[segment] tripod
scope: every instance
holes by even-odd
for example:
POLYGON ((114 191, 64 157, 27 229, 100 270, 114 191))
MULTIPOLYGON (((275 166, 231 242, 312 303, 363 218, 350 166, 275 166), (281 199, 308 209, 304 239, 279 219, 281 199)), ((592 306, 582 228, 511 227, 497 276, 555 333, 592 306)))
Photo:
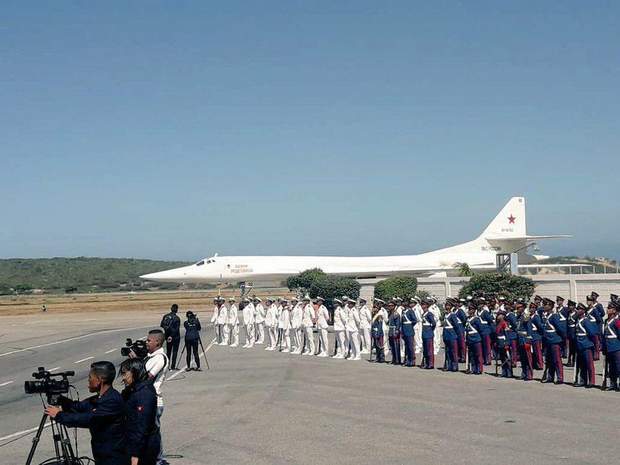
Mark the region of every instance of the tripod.
MULTIPOLYGON (((74 452, 66 427, 56 422, 53 418, 49 417, 51 426, 55 452, 55 462, 45 461, 50 465, 82 465, 81 459, 77 458, 74 452)), ((25 465, 30 465, 41 437, 42 432, 48 419, 48 414, 43 414, 42 418, 36 433, 27 459, 25 465)))
MULTIPOLYGON (((209 370, 210 368, 208 360, 206 354, 206 352, 202 343, 202 341, 200 337, 199 336, 198 341, 200 346, 203 353, 207 369, 209 370)), ((182 351, 180 355, 180 359, 182 359, 183 354, 186 349, 186 344, 184 340, 184 345, 182 349, 182 351)))

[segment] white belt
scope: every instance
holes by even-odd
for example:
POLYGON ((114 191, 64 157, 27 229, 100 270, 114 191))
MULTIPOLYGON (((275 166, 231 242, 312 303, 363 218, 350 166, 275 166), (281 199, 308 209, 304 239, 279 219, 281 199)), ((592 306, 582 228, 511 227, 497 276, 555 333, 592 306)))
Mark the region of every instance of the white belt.
POLYGON ((497 336, 497 339, 504 340, 506 339, 506 336, 497 336))

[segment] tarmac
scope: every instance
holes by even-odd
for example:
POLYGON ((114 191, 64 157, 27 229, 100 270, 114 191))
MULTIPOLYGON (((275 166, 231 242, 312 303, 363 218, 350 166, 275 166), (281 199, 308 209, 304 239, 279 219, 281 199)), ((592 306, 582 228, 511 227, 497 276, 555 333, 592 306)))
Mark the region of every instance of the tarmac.
MULTIPOLYGON (((224 347, 212 344, 213 332, 210 327, 202 336, 211 369, 200 372, 171 371, 164 387, 165 407, 162 430, 165 451, 170 464, 413 464, 608 464, 617 462, 620 421, 616 413, 620 396, 613 392, 495 378, 495 367, 485 367, 490 374, 477 376, 372 363, 366 358, 360 361, 336 360, 266 351, 262 345, 249 349, 224 347)), ((0 450, 3 464, 24 464, 42 409, 40 397, 23 394, 23 383, 38 366, 77 371, 73 380, 83 399, 87 396, 86 379, 90 362, 105 359, 120 363, 120 349, 127 337, 139 337, 158 324, 160 315, 142 312, 93 315, 0 317, 0 450)), ((39 463, 52 454, 50 429, 45 430, 34 463, 39 463)), ((90 452, 88 431, 79 431, 80 456, 90 452)), ((565 368, 565 380, 572 380, 572 369, 565 368)), ((444 362, 440 353, 435 362, 439 368, 444 362)), ((204 327, 209 316, 200 315, 204 327)))

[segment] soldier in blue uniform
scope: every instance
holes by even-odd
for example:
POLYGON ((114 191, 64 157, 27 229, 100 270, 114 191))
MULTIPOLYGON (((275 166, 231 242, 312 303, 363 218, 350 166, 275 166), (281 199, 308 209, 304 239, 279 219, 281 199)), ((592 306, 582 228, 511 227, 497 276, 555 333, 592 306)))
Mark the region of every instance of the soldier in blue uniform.
POLYGON ((444 318, 442 338, 443 337, 445 352, 445 369, 448 371, 452 371, 457 372, 459 368, 458 347, 458 334, 463 330, 459 328, 461 324, 456 312, 456 307, 457 303, 454 299, 448 298, 445 303, 445 309, 446 313, 444 318))
POLYGON ((461 331, 458 336, 459 363, 466 363, 466 338, 464 329, 467 322, 467 300, 462 297, 459 301, 459 307, 456 312, 458 318, 460 322, 461 331))
MULTIPOLYGON (((511 361, 513 370, 517 365, 518 358, 517 335, 517 326, 518 326, 516 314, 513 309, 508 309, 505 319, 509 327, 506 329, 506 333, 508 344, 510 348, 511 361)), ((515 302, 515 306, 519 304, 525 305, 525 302, 521 299, 519 299, 515 302)))
POLYGON ((606 389, 610 390, 619 391, 620 365, 620 319, 619 315, 620 307, 620 301, 616 299, 609 302, 607 309, 607 320, 604 328, 603 337, 603 348, 605 356, 605 362, 608 368, 609 385, 606 389))
POLYGON ((483 374, 483 363, 481 342, 482 340, 481 335, 482 327, 480 319, 477 314, 476 304, 472 301, 469 306, 468 311, 468 320, 465 328, 467 341, 469 365, 466 372, 478 375, 483 374))
POLYGON ((555 382, 555 384, 563 384, 563 367, 561 355, 561 350, 560 346, 566 334, 563 329, 558 312, 553 313, 554 303, 551 299, 543 299, 545 317, 543 321, 544 327, 544 338, 546 350, 545 358, 547 377, 540 380, 543 382, 555 382))
POLYGON ((404 365, 408 367, 413 367, 415 363, 414 336, 414 327, 418 321, 411 305, 416 301, 412 299, 405 303, 405 308, 402 315, 401 322, 401 331, 405 348, 405 356, 404 365))
POLYGON ((517 323, 517 343, 519 354, 519 359, 521 363, 521 380, 528 381, 533 379, 532 343, 532 329, 530 312, 525 309, 525 304, 521 302, 516 305, 517 323))
POLYGON ((385 303, 379 299, 375 299, 376 306, 373 310, 373 316, 371 328, 372 341, 376 356, 376 362, 381 363, 385 363, 384 342, 384 335, 383 326, 384 328, 383 313, 380 307, 385 303))
POLYGON ((576 327, 577 323, 576 306, 576 302, 569 300, 567 302, 568 319, 567 317, 567 339, 568 343, 567 366, 574 366, 576 358, 576 327))
POLYGON ((429 311, 429 307, 432 303, 428 300, 424 299, 421 304, 422 310, 422 331, 423 353, 421 368, 430 369, 434 369, 434 331, 436 326, 436 322, 433 313, 429 311))
POLYGON ((596 361, 600 359, 600 353, 602 349, 602 339, 603 321, 605 316, 605 312, 602 304, 598 303, 597 301, 599 294, 593 291, 586 298, 588 305, 588 316, 591 322, 595 324, 597 331, 594 337, 594 360, 596 361))
POLYGON ((536 370, 541 370, 544 368, 543 353, 543 336, 544 334, 543 321, 537 311, 537 306, 530 306, 530 329, 532 352, 532 368, 536 370))
POLYGON ((481 297, 478 302, 478 309, 479 307, 478 315, 480 319, 481 327, 481 343, 484 365, 491 365, 492 348, 491 343, 491 335, 494 330, 494 322, 493 317, 487 305, 487 299, 481 297))
POLYGON ((568 329, 567 327, 569 314, 568 307, 564 305, 565 299, 561 296, 557 295, 556 298, 556 310, 560 317, 559 321, 563 327, 563 331, 566 336, 563 340, 560 346, 561 348, 561 354, 562 358, 566 358, 568 351, 568 329))
POLYGON ((584 386, 587 388, 593 387, 595 383, 594 354, 594 340, 597 330, 596 325, 586 316, 587 307, 580 302, 576 307, 577 315, 576 338, 577 351, 576 372, 580 375, 575 380, 575 386, 584 386))
POLYGON ((395 304, 391 301, 388 306, 389 313, 388 324, 389 329, 388 330, 390 349, 392 353, 392 359, 391 364, 396 365, 401 365, 400 333, 401 325, 401 317, 395 309, 395 304))
POLYGON ((504 302, 504 310, 499 310, 496 317, 496 345, 498 357, 501 363, 501 377, 512 378, 513 376, 513 371, 510 353, 510 345, 508 341, 506 332, 508 329, 508 324, 505 318, 507 309, 512 309, 512 303, 504 302))

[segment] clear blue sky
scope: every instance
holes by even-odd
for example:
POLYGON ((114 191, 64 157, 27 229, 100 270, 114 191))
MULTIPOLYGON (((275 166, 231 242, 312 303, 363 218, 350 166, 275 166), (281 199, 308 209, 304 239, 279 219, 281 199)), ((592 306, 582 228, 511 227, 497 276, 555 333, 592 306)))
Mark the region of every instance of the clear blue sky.
POLYGON ((620 2, 529 2, 289 1, 257 2, 125 2, 3 2, 0 23, 0 187, 1 202, 0 257, 94 256, 193 259, 214 254, 413 254, 474 238, 512 195, 527 196, 529 233, 573 233, 573 240, 544 243, 543 253, 620 256, 620 91, 620 2))

